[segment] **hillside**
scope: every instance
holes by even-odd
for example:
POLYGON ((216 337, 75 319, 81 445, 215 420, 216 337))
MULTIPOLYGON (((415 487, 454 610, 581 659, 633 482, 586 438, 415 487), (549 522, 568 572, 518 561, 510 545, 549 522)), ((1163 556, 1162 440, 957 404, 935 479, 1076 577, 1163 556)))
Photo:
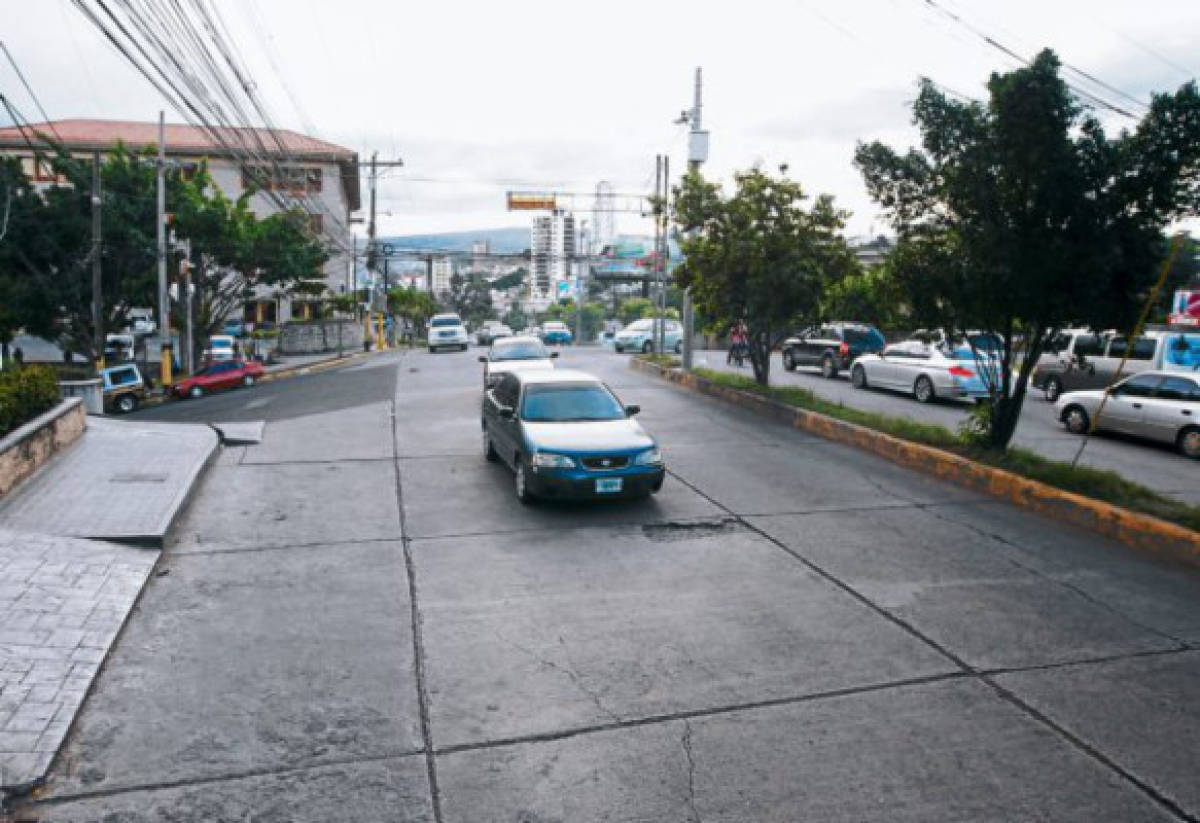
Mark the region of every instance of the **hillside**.
POLYGON ((528 249, 530 241, 530 229, 526 227, 471 230, 464 231, 426 234, 380 237, 380 242, 390 243, 398 248, 445 251, 450 252, 470 252, 472 243, 479 240, 489 241, 491 253, 505 254, 518 253, 528 249))

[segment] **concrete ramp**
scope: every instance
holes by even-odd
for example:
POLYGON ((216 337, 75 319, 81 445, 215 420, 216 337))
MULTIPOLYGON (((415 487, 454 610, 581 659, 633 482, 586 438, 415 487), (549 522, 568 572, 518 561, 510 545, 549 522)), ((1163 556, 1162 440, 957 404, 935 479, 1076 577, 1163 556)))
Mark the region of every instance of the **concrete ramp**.
POLYGON ((220 445, 216 431, 205 425, 123 422, 90 416, 84 437, 0 502, 0 525, 19 531, 103 540, 159 547, 192 489, 220 445))

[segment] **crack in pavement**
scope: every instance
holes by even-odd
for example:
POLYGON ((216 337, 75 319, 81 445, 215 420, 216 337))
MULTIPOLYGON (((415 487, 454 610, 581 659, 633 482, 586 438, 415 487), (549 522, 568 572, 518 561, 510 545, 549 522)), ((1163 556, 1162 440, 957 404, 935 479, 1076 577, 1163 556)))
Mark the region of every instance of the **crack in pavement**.
POLYGON ((680 742, 686 758, 688 770, 688 804, 690 813, 689 819, 695 823, 703 823, 697 807, 695 789, 695 763, 692 745, 693 730, 689 720, 684 718, 684 733, 680 742))
POLYGON ((544 657, 532 650, 503 635, 499 629, 494 629, 493 634, 500 642, 518 651, 547 668, 564 674, 578 690, 587 697, 603 715, 619 725, 624 722, 622 718, 613 712, 604 705, 599 694, 585 685, 579 675, 574 669, 574 664, 571 659, 564 639, 560 634, 557 639, 567 657, 568 666, 564 666, 554 661, 544 657))

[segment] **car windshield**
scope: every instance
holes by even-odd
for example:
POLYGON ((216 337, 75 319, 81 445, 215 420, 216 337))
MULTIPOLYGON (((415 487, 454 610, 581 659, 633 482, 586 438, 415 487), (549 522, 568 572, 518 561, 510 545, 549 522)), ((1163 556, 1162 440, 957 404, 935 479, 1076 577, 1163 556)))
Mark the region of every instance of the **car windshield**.
POLYGON ((493 346, 489 358, 493 362, 500 361, 545 359, 550 356, 545 348, 539 341, 521 341, 502 345, 493 346))
POLYGON ((653 325, 653 320, 639 320, 626 327, 626 331, 643 331, 651 329, 653 325))
POLYGON ((456 317, 445 317, 443 318, 435 318, 431 320, 431 326, 435 327, 456 326, 461 324, 460 320, 456 317))
POLYGON ((624 410, 613 395, 601 384, 575 383, 571 384, 549 384, 531 385, 526 388, 521 415, 522 419, 529 422, 576 422, 616 420, 625 418, 624 410))

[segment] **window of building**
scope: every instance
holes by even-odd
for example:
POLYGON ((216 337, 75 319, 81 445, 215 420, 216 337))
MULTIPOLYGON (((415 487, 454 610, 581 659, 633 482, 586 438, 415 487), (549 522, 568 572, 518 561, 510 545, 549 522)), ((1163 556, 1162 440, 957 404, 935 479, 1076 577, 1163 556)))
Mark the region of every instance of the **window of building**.
POLYGON ((323 179, 322 168, 289 166, 282 167, 244 166, 242 170, 242 188, 256 187, 264 189, 289 191, 293 193, 313 193, 322 191, 323 179))

